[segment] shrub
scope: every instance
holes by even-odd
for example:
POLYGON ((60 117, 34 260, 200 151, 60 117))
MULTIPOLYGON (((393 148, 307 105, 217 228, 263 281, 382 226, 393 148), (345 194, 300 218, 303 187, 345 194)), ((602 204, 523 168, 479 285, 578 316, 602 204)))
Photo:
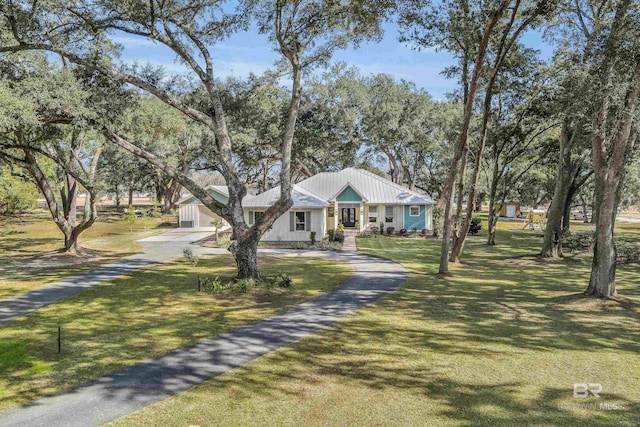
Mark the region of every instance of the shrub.
POLYGON ((388 235, 393 235, 395 230, 395 227, 387 227, 386 231, 388 235))
POLYGON ((337 232, 343 232, 344 230, 344 226, 341 222, 339 225, 338 223, 337 232))
POLYGON ((335 234, 335 242, 342 243, 340 244, 344 243, 345 237, 344 238, 344 233, 340 232, 335 234))
POLYGON ((213 279, 205 277, 201 282, 200 288, 203 292, 211 294, 219 292, 226 289, 228 287, 221 279, 219 275, 216 275, 213 279))
POLYGON ((256 279, 252 279, 248 278, 250 279, 237 279, 233 282, 232 283, 231 289, 236 292, 242 293, 246 293, 249 289, 256 287, 256 279))
POLYGON ((384 222, 381 221, 379 224, 379 231, 381 235, 384 235, 384 222))
POLYGON ((433 236, 437 238, 440 233, 440 230, 442 230, 443 224, 443 214, 442 209, 434 207, 433 210, 432 221, 433 219, 433 236))
POLYGON ((287 274, 281 273, 277 275, 272 277, 270 281, 269 281, 273 286, 281 288, 288 288, 292 286, 293 282, 293 281, 287 274))
POLYGON ((588 250, 593 244, 595 236, 593 232, 576 232, 566 231, 562 237, 562 243, 563 247, 571 250, 571 252, 588 250))
POLYGON ((187 262, 188 263, 193 267, 196 267, 199 261, 198 255, 194 255, 193 250, 190 248, 185 248, 183 251, 183 256, 187 262))
POLYGON ((231 244, 231 240, 229 235, 227 234, 223 235, 225 236, 220 237, 217 243, 218 243, 218 247, 225 248, 227 248, 228 249, 231 244))
POLYGON ((335 237, 336 231, 332 229, 331 229, 327 231, 327 237, 329 242, 331 242, 335 241, 335 237))
POLYGON ((634 244, 627 242, 620 242, 616 244, 616 249, 618 257, 622 263, 640 263, 640 245, 634 244))
POLYGON ((299 242, 294 242, 292 246, 294 250, 295 249, 305 249, 307 248, 307 244, 305 242, 301 242, 297 241, 299 242))
POLYGON ((317 232, 314 231, 310 232, 310 243, 311 245, 315 245, 316 241, 316 233, 317 232))

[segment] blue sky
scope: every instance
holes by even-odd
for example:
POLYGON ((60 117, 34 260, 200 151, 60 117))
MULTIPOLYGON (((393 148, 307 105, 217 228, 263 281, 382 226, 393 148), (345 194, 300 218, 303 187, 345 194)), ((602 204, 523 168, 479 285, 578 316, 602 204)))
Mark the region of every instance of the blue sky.
MULTIPOLYGON (((385 34, 380 42, 365 43, 357 49, 352 48, 336 52, 333 61, 342 61, 359 68, 364 75, 383 73, 391 74, 397 79, 406 79, 427 90, 435 99, 444 99, 447 93, 452 92, 456 87, 456 81, 444 78, 440 73, 443 69, 453 64, 453 58, 446 52, 437 52, 433 49, 418 51, 411 49, 408 45, 398 41, 398 27, 390 23, 385 25, 385 34)), ((266 36, 259 34, 257 30, 252 29, 246 32, 238 33, 214 46, 211 50, 215 61, 216 72, 219 77, 233 76, 246 77, 251 71, 259 75, 271 67, 279 56, 273 49, 266 36)), ((117 34, 113 39, 124 46, 122 59, 128 62, 137 61, 142 64, 148 63, 164 66, 168 73, 179 73, 187 70, 175 60, 175 56, 169 49, 148 40, 124 34, 117 34)), ((530 47, 540 50, 543 58, 548 59, 551 55, 551 49, 537 32, 529 32, 523 38, 523 42, 530 47)))

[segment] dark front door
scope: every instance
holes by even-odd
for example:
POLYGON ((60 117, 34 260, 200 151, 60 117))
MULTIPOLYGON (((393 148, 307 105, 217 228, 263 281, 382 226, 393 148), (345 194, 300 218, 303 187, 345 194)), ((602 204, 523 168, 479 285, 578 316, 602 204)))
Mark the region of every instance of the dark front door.
POLYGON ((356 218, 355 217, 355 208, 342 208, 342 222, 344 227, 347 228, 351 228, 355 227, 356 218))

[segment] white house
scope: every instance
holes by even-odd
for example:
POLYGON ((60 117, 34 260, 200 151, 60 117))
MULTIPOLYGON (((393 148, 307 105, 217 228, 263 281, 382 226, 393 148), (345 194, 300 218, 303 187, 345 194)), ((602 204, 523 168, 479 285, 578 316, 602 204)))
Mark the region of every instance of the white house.
MULTIPOLYGON (((292 191, 293 207, 274 222, 271 228, 263 237, 263 241, 307 241, 311 231, 315 231, 320 240, 328 230, 337 228, 340 223, 346 229, 363 230, 383 223, 385 228, 394 227, 396 231, 402 229, 432 229, 433 200, 365 170, 353 168, 349 168, 336 172, 323 172, 293 185, 292 191)), ((255 196, 247 196, 243 201, 246 221, 251 225, 257 217, 280 197, 280 189, 277 187, 255 196)), ((180 202, 180 225, 198 227, 202 222, 201 216, 208 217, 210 211, 203 206, 189 207, 200 203, 193 197, 180 202)), ((226 202, 226 187, 214 186, 208 188, 211 194, 226 202)))

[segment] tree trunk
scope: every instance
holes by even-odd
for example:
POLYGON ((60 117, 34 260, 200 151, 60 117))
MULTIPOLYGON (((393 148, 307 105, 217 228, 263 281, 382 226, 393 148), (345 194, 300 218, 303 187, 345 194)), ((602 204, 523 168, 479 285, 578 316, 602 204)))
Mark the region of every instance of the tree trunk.
POLYGON ((618 128, 611 143, 611 150, 607 149, 606 131, 607 119, 611 101, 606 95, 602 103, 602 107, 595 122, 601 127, 596 127, 592 141, 592 148, 595 180, 597 216, 596 221, 596 239, 590 281, 584 294, 604 298, 608 298, 617 296, 615 283, 616 269, 616 251, 614 239, 614 228, 617 209, 621 194, 627 157, 628 153, 632 151, 634 142, 630 137, 638 99, 640 95, 640 63, 637 63, 633 81, 628 90, 625 100, 622 118, 618 123, 618 128))
POLYGON ((246 236, 237 236, 229 248, 230 251, 234 257, 237 267, 238 275, 236 276, 240 279, 244 279, 251 278, 255 279, 259 277, 257 252, 258 246, 259 236, 249 232, 246 236))
POLYGON ((133 206, 133 194, 134 190, 133 187, 129 187, 128 192, 128 206, 131 207, 133 206))
POLYGON ((552 202, 549 208, 543 244, 541 252, 541 256, 554 258, 562 256, 562 244, 563 216, 566 203, 568 190, 571 183, 570 175, 571 157, 571 119, 567 117, 563 122, 559 139, 560 145, 560 151, 559 162, 557 170, 555 187, 552 202))
MULTIPOLYGON (((457 194, 455 219, 452 240, 452 246, 449 261, 455 263, 459 262, 459 250, 460 242, 464 239, 463 232, 464 234, 462 223, 462 215, 464 195, 464 191, 466 176, 466 166, 468 158, 468 152, 465 148, 465 152, 461 160, 459 179, 457 185, 457 194)), ((469 204, 469 200, 467 200, 467 205, 469 204)))
POLYGON ((599 193, 596 197, 600 211, 596 228, 596 241, 594 247, 594 252, 589 286, 585 292, 585 295, 605 298, 615 297, 617 295, 615 286, 616 266, 617 255, 614 240, 615 197, 614 193, 607 191, 603 182, 597 191, 599 193))
POLYGON ((491 14, 484 28, 474 63, 474 67, 471 79, 467 81, 470 59, 466 50, 462 64, 463 72, 464 110, 461 130, 454 154, 450 172, 447 181, 444 186, 442 196, 445 207, 443 219, 443 237, 439 269, 439 274, 448 274, 451 224, 451 213, 453 194, 453 190, 456 180, 459 164, 462 156, 466 151, 469 130, 475 98, 480 78, 481 70, 484 64, 489 40, 495 26, 510 2, 503 1, 495 12, 491 14))

